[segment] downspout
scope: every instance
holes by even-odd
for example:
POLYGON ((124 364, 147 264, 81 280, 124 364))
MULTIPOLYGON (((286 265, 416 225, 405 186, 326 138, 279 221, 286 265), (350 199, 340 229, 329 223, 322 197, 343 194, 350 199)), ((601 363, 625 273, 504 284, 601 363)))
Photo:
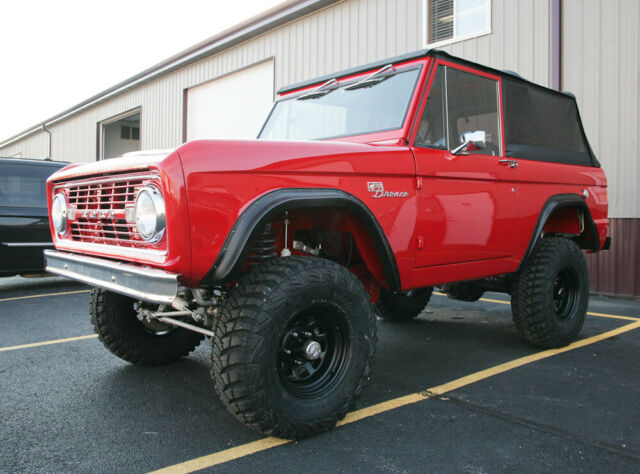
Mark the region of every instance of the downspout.
POLYGON ((42 131, 48 134, 48 154, 46 159, 52 160, 52 134, 50 130, 46 128, 46 123, 42 123, 41 128, 42 131))
POLYGON ((562 71, 561 67, 562 55, 562 25, 562 0, 550 0, 550 26, 551 30, 550 59, 550 88, 559 91, 561 90, 561 77, 562 71))

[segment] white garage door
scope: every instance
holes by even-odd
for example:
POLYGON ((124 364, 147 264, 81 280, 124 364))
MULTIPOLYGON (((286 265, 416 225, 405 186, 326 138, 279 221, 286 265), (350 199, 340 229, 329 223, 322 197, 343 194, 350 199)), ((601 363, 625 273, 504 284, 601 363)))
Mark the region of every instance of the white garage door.
POLYGON ((235 139, 256 137, 268 114, 273 103, 274 63, 270 60, 225 76, 219 79, 188 89, 187 102, 187 140, 210 138, 224 138, 235 139))

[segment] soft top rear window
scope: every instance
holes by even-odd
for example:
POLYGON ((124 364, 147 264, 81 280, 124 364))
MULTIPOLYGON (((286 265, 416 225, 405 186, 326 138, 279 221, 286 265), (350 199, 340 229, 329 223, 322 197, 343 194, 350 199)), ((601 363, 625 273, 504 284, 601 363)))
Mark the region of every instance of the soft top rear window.
POLYGON ((518 81, 504 79, 503 85, 505 124, 506 155, 525 159, 589 166, 597 166, 598 162, 593 155, 583 130, 576 102, 573 98, 518 81))

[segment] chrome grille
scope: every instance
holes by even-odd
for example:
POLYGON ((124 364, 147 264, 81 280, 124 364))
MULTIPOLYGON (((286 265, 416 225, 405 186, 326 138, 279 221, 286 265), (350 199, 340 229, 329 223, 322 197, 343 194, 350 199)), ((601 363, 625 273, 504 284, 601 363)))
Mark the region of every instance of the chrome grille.
POLYGON ((144 172, 144 174, 123 175, 116 177, 65 183, 61 186, 65 188, 69 209, 70 237, 73 241, 112 245, 137 248, 146 248, 151 245, 144 241, 137 230, 133 216, 137 192, 143 186, 157 177, 144 172))

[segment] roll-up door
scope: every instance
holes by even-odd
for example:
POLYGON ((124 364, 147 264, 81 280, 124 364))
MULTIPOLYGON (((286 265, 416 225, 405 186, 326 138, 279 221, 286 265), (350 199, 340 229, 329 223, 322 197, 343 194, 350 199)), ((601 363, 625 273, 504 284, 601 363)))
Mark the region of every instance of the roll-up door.
POLYGON ((231 139, 252 138, 256 137, 272 106, 274 94, 274 64, 272 59, 227 75, 215 80, 187 89, 187 115, 186 136, 187 140, 210 138, 226 138, 231 139))

